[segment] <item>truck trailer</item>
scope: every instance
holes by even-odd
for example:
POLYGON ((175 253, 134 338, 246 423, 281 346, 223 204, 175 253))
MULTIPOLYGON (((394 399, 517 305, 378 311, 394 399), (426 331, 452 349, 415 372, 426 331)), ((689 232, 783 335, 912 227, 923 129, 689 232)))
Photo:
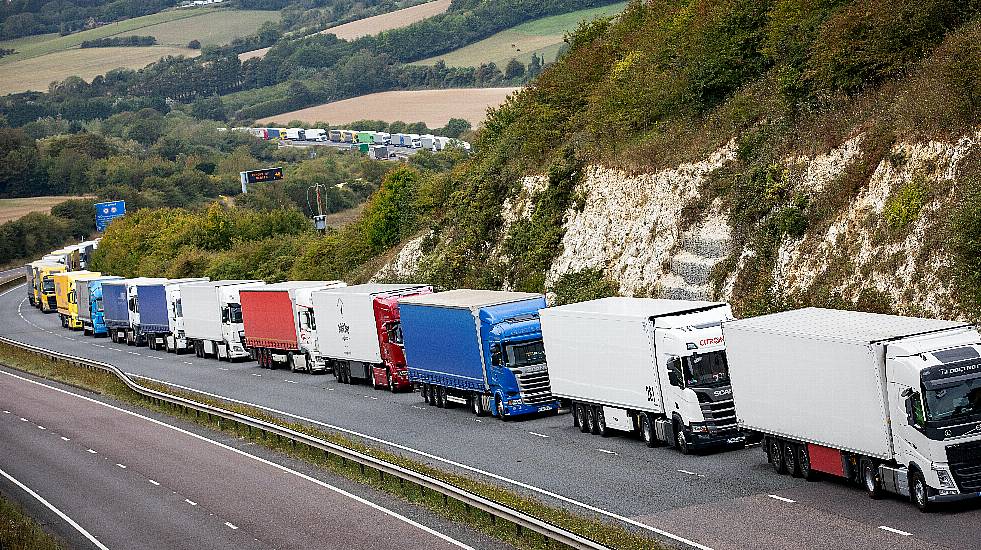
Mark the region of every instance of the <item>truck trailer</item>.
POLYGON ((180 292, 180 300, 184 326, 185 336, 198 357, 215 357, 221 360, 247 359, 250 355, 244 345, 243 320, 239 294, 242 289, 255 287, 264 285, 261 281, 247 280, 227 280, 182 284, 180 292))
POLYGON ((76 285, 78 300, 78 316, 82 326, 83 334, 94 336, 104 336, 108 334, 104 319, 104 310, 102 288, 103 282, 123 279, 122 277, 114 276, 102 276, 98 278, 88 280, 81 284, 76 285))
POLYGON ((888 492, 907 497, 924 512, 940 502, 981 496, 981 337, 975 327, 966 323, 848 311, 808 308, 725 323, 725 331, 738 423, 743 429, 763 433, 767 460, 778 473, 813 479, 818 473, 852 480, 864 487, 871 498, 878 499, 888 492))
POLYGON ((432 293, 431 287, 424 285, 386 284, 363 284, 354 286, 321 290, 312 293, 314 311, 319 324, 317 329, 320 352, 337 380, 346 383, 361 381, 370 383, 373 388, 385 387, 394 392, 411 388, 407 373, 402 343, 398 302, 402 298, 432 293))
POLYGON ((310 129, 305 131, 305 139, 308 141, 316 141, 320 142, 327 141, 327 131, 324 129, 310 129))
POLYGON ((478 416, 490 413, 502 419, 535 413, 549 413, 558 411, 558 401, 552 396, 541 333, 538 311, 546 306, 542 294, 480 290, 453 290, 399 299, 399 307, 406 360, 410 381, 420 386, 424 399, 431 405, 443 408, 455 403, 466 404, 478 416))
POLYGON ((290 128, 286 129, 284 139, 295 141, 303 141, 306 139, 305 132, 304 128, 290 128))
POLYGON ((141 346, 147 344, 144 336, 135 329, 140 326, 140 314, 136 294, 138 284, 162 284, 167 279, 139 277, 140 278, 123 279, 103 282, 102 286, 104 310, 104 320, 111 339, 117 343, 125 343, 131 346, 141 346))
POLYGON ((167 288, 174 285, 193 282, 207 282, 208 278, 186 278, 184 279, 169 279, 139 282, 128 289, 131 312, 131 323, 135 341, 139 345, 145 343, 152 349, 167 349, 167 338, 170 334, 170 319, 167 298, 167 288))
POLYGON ((55 274, 54 278, 56 293, 57 308, 62 327, 77 330, 82 328, 78 315, 78 295, 77 288, 80 282, 99 277, 101 273, 82 270, 83 271, 66 272, 55 274))
POLYGON ((241 289, 240 298, 244 335, 243 341, 251 356, 263 368, 275 369, 279 365, 288 366, 293 372, 304 371, 312 372, 315 361, 315 351, 306 346, 300 337, 301 327, 301 314, 297 305, 296 294, 299 289, 322 289, 346 285, 341 281, 289 281, 280 283, 241 289))
POLYGON ((606 437, 613 430, 638 434, 651 448, 660 442, 672 445, 685 454, 699 449, 743 445, 746 437, 737 429, 731 388, 729 383, 722 323, 733 319, 730 305, 718 302, 612 297, 543 309, 540 313, 543 336, 553 394, 569 403, 573 413, 573 422, 583 432, 606 437))
POLYGON ((181 354, 192 347, 186 335, 184 323, 183 310, 181 298, 181 289, 184 285, 199 282, 208 282, 207 278, 199 280, 176 282, 164 286, 168 320, 168 332, 164 339, 164 349, 169 353, 181 354))

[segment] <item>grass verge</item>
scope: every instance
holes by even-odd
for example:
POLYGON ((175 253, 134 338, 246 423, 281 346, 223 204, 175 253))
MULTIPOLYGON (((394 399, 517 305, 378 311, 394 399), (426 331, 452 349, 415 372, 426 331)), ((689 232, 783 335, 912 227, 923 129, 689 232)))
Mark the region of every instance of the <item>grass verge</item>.
MULTIPOLYGON (((322 451, 218 419, 166 404, 158 404, 132 391, 116 377, 106 372, 77 367, 66 362, 51 360, 0 342, 0 363, 16 369, 91 391, 248 440, 293 458, 303 460, 332 473, 386 492, 411 503, 422 506, 439 516, 468 526, 513 546, 532 549, 556 548, 557 544, 537 534, 486 514, 440 494, 339 458, 325 455, 322 451)), ((342 435, 317 429, 307 425, 288 422, 259 409, 172 388, 166 385, 141 381, 144 386, 292 429, 450 483, 458 487, 584 536, 612 548, 628 550, 658 550, 667 548, 658 541, 626 528, 597 518, 584 516, 464 475, 447 472, 393 453, 367 445, 342 435)))
POLYGON ((35 550, 59 550, 65 547, 56 538, 45 532, 35 520, 25 514, 19 506, 0 495, 0 549, 35 550))

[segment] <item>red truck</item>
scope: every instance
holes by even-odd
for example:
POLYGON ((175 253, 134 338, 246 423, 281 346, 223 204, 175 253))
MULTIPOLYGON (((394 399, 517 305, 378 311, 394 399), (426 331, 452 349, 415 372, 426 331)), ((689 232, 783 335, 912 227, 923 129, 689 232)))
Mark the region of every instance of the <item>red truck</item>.
POLYGON ((296 290, 312 288, 324 289, 346 285, 340 281, 291 281, 240 290, 240 298, 243 326, 243 333, 241 339, 253 358, 259 363, 260 367, 274 369, 281 365, 290 367, 294 371, 311 371, 316 359, 316 350, 309 347, 300 337, 300 317, 296 302, 296 290))
POLYGON ((431 287, 423 285, 385 284, 365 284, 314 291, 311 296, 317 321, 317 339, 324 362, 332 368, 335 376, 341 382, 352 383, 358 381, 369 383, 375 388, 385 387, 394 392, 410 388, 403 349, 398 300, 407 296, 432 293, 431 287))

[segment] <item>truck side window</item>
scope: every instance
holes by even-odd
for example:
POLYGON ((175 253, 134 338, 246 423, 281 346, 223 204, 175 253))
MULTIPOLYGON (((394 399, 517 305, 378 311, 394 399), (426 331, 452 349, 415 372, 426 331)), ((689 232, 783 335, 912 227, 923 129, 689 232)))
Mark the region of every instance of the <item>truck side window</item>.
POLYGON ((911 405, 913 421, 914 421, 914 426, 921 427, 925 425, 925 417, 922 400, 919 393, 913 393, 908 399, 911 405))
POLYGON ((228 323, 229 321, 229 310, 227 307, 223 307, 222 310, 222 322, 224 323, 228 323))
POLYGON ((500 345, 497 344, 492 347, 492 365, 498 366, 502 366, 502 353, 500 345))
POLYGON ((672 357, 667 362, 667 366, 669 382, 672 386, 683 388, 683 376, 681 363, 681 359, 677 357, 672 357))

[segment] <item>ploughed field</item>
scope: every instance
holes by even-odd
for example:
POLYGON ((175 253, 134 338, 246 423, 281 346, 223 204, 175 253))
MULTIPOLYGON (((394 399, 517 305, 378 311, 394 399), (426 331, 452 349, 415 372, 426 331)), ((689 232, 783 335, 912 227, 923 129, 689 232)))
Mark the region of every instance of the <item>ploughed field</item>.
POLYGON ((40 197, 12 198, 8 199, 0 199, 0 223, 16 220, 30 213, 35 212, 49 213, 52 206, 59 203, 72 198, 92 198, 90 197, 48 196, 42 196, 40 197))
POLYGON ((308 123, 326 122, 333 125, 344 124, 367 119, 391 122, 396 120, 426 123, 430 127, 442 127, 452 118, 464 118, 476 126, 485 119, 487 109, 501 105, 508 96, 519 88, 469 88, 460 89, 421 90, 381 92, 275 115, 258 121, 263 124, 275 122, 284 124, 297 120, 308 123))

